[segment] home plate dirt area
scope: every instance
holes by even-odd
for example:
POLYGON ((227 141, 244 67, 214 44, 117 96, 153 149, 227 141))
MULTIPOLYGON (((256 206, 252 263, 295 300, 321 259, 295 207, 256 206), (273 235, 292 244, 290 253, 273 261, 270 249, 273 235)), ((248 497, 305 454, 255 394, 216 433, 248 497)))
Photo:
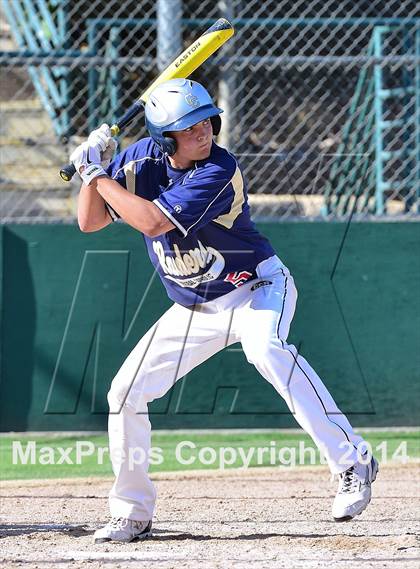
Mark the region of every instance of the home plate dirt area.
POLYGON ((93 531, 108 520, 107 495, 112 479, 76 479, 36 481, 5 481, 1 483, 0 560, 1 567, 65 568, 88 567, 92 569, 101 567, 194 568, 321 568, 330 567, 343 569, 386 568, 414 569, 420 567, 419 536, 419 478, 420 466, 418 462, 404 465, 382 465, 373 488, 373 499, 367 510, 353 521, 338 524, 332 520, 330 512, 338 481, 331 482, 328 470, 324 467, 278 468, 155 474, 153 478, 158 490, 158 503, 154 521, 154 536, 144 541, 127 544, 94 544, 92 538, 93 531))

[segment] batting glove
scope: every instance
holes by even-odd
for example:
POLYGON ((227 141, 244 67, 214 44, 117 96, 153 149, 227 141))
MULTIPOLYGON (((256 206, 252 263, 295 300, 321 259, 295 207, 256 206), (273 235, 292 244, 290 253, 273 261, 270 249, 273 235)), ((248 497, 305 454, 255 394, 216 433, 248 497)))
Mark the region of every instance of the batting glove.
POLYGON ((116 148, 117 144, 115 140, 111 138, 111 132, 109 126, 105 124, 90 134, 87 141, 78 146, 70 156, 70 160, 74 165, 82 180, 85 185, 89 185, 94 178, 102 175, 106 175, 105 169, 109 166, 116 148))
POLYGON ((103 124, 101 127, 95 130, 89 135, 88 140, 89 145, 100 149, 101 162, 100 163, 103 169, 108 168, 115 152, 117 148, 117 142, 112 136, 110 127, 106 124, 103 124))

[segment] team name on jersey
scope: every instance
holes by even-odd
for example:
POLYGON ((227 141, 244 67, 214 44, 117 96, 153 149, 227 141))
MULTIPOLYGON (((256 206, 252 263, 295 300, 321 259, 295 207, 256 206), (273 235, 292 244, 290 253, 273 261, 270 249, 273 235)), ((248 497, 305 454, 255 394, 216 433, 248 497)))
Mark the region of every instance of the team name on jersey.
POLYGON ((165 278, 173 281, 182 287, 195 288, 204 283, 218 278, 222 271, 225 265, 225 260, 222 254, 216 249, 212 247, 205 247, 198 239, 198 247, 191 249, 186 252, 181 252, 178 246, 174 243, 173 250, 173 255, 167 255, 160 241, 153 241, 153 249, 165 274, 165 278), (191 275, 198 275, 187 279, 178 277, 191 277, 191 275))

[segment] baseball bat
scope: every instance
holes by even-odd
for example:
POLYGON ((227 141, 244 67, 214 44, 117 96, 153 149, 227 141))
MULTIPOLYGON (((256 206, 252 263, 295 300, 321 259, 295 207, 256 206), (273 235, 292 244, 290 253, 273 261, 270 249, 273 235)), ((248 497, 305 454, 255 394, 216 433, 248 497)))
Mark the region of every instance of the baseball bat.
MULTIPOLYGON (((234 33, 233 26, 225 18, 220 18, 196 40, 188 47, 172 62, 168 66, 136 101, 129 108, 126 112, 116 123, 111 126, 112 137, 118 135, 122 129, 126 126, 142 111, 149 96, 155 87, 167 80, 177 78, 186 78, 224 44, 234 33)), ((63 180, 67 182, 71 180, 76 171, 73 164, 69 164, 60 169, 60 175, 63 180)))

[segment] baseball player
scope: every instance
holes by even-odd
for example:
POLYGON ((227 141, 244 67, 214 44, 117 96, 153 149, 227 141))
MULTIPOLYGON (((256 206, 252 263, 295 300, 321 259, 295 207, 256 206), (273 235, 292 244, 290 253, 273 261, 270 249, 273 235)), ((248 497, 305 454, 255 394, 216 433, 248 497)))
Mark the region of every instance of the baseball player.
POLYGON ((332 507, 332 515, 336 521, 349 520, 363 511, 371 500, 371 484, 376 478, 378 463, 374 457, 361 451, 364 441, 355 432, 316 373, 287 339, 295 308, 297 294, 293 278, 266 238, 259 233, 250 218, 246 184, 236 158, 212 140, 220 131, 222 110, 215 106, 205 87, 191 80, 175 79, 161 84, 151 94, 145 108, 146 124, 150 137, 139 140, 112 159, 116 146, 107 124, 92 132, 87 140, 74 151, 70 158, 82 178, 78 209, 79 226, 84 232, 98 231, 119 217, 144 235, 150 259, 174 303, 135 346, 113 380, 109 393, 109 444, 115 479, 109 498, 111 521, 95 533, 95 542, 116 541, 126 542, 150 536, 156 496, 155 488, 148 475, 148 460, 139 465, 128 461, 130 449, 142 448, 147 458, 150 449, 151 428, 148 416, 148 403, 164 395, 185 374, 225 347, 240 342, 246 357, 285 400, 300 426, 309 434, 325 457, 332 473, 339 475, 339 488, 332 507))

